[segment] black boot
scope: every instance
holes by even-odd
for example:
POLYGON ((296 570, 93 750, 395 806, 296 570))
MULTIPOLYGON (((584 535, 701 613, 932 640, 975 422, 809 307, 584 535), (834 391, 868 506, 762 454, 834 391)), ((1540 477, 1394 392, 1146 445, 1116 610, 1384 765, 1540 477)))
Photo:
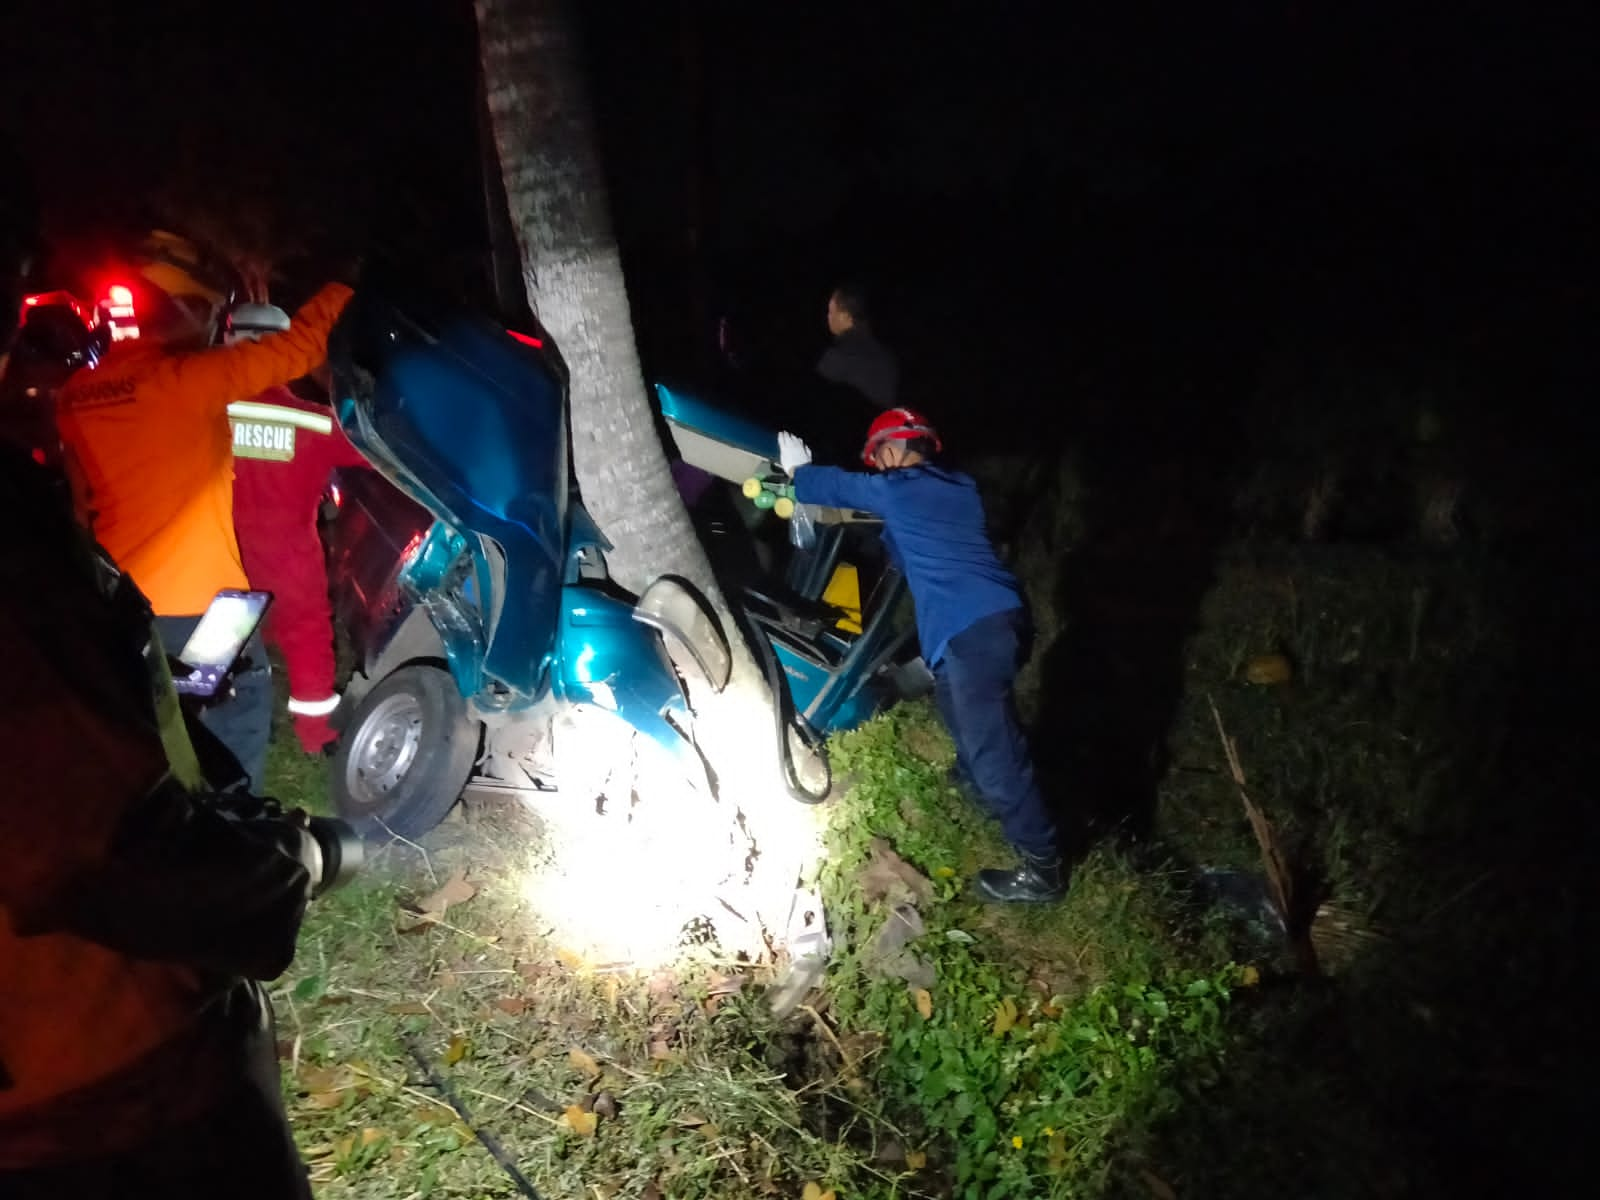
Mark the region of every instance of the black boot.
POLYGON ((1022 853, 1020 865, 1015 870, 985 869, 978 873, 974 887, 980 897, 988 901, 1004 903, 1017 902, 1047 903, 1060 900, 1066 895, 1066 873, 1059 857, 1044 859, 1022 853))

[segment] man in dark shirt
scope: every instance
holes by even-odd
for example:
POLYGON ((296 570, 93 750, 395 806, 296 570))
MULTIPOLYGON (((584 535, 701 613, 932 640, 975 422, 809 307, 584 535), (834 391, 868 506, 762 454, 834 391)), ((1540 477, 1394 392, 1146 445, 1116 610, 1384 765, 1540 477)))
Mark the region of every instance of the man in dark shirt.
POLYGON ((824 380, 851 388, 879 411, 892 408, 897 404, 899 369, 895 354, 872 334, 868 319, 865 295, 859 287, 846 284, 835 288, 828 301, 827 324, 835 340, 818 361, 816 371, 824 380))

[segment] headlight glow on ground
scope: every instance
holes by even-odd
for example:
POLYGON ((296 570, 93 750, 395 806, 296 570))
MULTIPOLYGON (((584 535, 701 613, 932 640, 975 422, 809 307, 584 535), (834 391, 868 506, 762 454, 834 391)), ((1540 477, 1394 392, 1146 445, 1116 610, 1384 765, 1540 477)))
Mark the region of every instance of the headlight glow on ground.
MULTIPOLYGON (((773 847, 753 856, 751 838, 738 821, 738 797, 714 798, 685 779, 683 762, 600 707, 582 706, 560 719, 555 730, 559 791, 524 797, 543 829, 521 887, 543 937, 586 964, 648 970, 677 959, 688 945, 712 930, 721 954, 760 956, 769 937, 783 938, 784 928, 770 929, 774 913, 780 923, 791 903, 797 875, 820 843, 815 812, 780 795, 763 798, 783 831, 767 836, 773 847), (767 871, 752 871, 756 859, 770 856, 767 871)), ((771 750, 759 745, 752 757, 744 778, 758 778, 771 750)))

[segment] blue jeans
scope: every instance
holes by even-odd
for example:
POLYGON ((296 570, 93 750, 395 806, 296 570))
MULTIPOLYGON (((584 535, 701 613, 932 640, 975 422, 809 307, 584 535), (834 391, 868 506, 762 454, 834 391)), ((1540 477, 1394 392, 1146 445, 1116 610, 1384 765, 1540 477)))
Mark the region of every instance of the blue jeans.
MULTIPOLYGON (((269 662, 259 630, 245 646, 237 668, 231 677, 232 693, 226 699, 204 705, 199 712, 200 722, 233 756, 248 778, 249 792, 259 796, 264 782, 267 751, 270 739, 274 700, 269 662)), ((181 651, 201 618, 160 616, 155 621, 167 654, 175 656, 181 651)))
POLYGON ((984 616, 950 640, 940 661, 934 668, 937 705, 957 748, 958 773, 970 782, 987 812, 999 821, 1008 840, 1021 852, 1035 858, 1054 859, 1059 855, 1056 830, 1035 780, 1027 743, 1016 714, 1013 689, 1016 674, 1025 656, 1025 614, 1019 609, 984 616))

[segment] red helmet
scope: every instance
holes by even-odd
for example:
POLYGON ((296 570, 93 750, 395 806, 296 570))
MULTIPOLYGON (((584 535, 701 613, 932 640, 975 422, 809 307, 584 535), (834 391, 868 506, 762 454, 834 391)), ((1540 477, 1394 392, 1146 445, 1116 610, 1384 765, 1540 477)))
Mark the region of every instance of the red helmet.
POLYGON ((936 450, 942 450, 942 444, 937 431, 925 417, 913 410, 906 408, 894 408, 881 413, 870 426, 862 454, 863 463, 868 466, 874 466, 874 456, 886 441, 924 439, 931 440, 936 450))

